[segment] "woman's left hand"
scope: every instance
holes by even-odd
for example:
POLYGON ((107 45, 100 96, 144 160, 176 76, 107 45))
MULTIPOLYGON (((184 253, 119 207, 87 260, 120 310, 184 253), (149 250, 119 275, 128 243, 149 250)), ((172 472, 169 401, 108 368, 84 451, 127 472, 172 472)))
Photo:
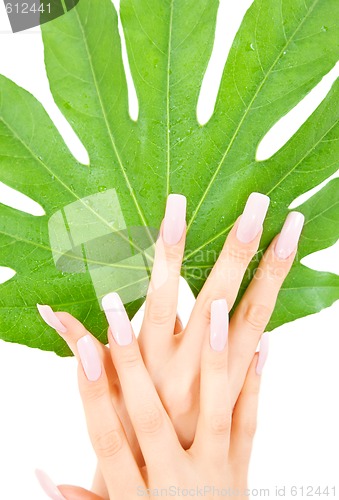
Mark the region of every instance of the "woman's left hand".
MULTIPOLYGON (((110 296, 111 327, 108 335, 112 360, 118 374, 126 407, 145 460, 145 467, 139 467, 130 448, 126 435, 111 400, 106 370, 92 337, 88 335, 83 337, 78 347, 81 361, 78 370, 79 387, 84 407, 89 433, 108 491, 109 499, 135 500, 139 497, 156 498, 160 491, 168 491, 167 496, 173 496, 173 492, 181 496, 191 489, 203 491, 205 498, 217 498, 222 490, 236 491, 239 498, 248 498, 247 485, 247 472, 256 422, 260 376, 257 353, 252 360, 241 393, 233 410, 232 397, 232 385, 228 378, 228 309, 225 299, 214 300, 211 305, 211 323, 208 334, 204 337, 201 360, 200 406, 198 422, 192 445, 187 451, 181 446, 173 425, 160 399, 153 382, 145 366, 129 320, 117 294, 110 296)), ((81 499, 100 499, 97 495, 76 487, 63 485, 54 490, 60 497, 68 500, 81 499)))

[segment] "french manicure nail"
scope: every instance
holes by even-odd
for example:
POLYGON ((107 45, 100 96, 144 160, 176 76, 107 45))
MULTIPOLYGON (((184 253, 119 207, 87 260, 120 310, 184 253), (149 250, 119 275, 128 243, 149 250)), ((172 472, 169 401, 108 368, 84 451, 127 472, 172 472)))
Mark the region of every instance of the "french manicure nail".
POLYGON ((269 197, 261 193, 253 192, 248 198, 242 215, 240 219, 236 234, 238 240, 244 243, 249 243, 257 236, 260 231, 268 209, 270 201, 269 197))
POLYGON ((64 496, 63 496, 58 488, 53 482, 47 474, 43 471, 39 469, 36 469, 35 472, 37 478, 40 484, 40 485, 49 498, 53 499, 54 500, 66 500, 64 496))
POLYGON ((222 351, 225 347, 227 342, 228 332, 228 309, 227 304, 225 299, 214 300, 211 304, 211 311, 210 334, 210 344, 213 350, 218 351, 222 351))
POLYGON ((186 210, 186 197, 182 195, 178 194, 170 194, 167 199, 164 221, 163 230, 163 238, 166 243, 170 245, 177 244, 180 240, 183 234, 185 228, 186 210))
POLYGON ((259 354, 257 363, 256 370, 257 375, 261 375, 266 361, 268 356, 269 340, 268 331, 261 336, 259 354))
POLYGON ((59 332, 64 333, 67 331, 67 328, 63 325, 49 305, 43 305, 37 304, 37 308, 42 318, 45 322, 45 323, 59 332))
POLYGON ((98 380, 102 372, 101 367, 101 362, 99 354, 91 335, 87 334, 79 339, 77 342, 77 347, 78 351, 84 371, 89 381, 94 381, 98 380))
POLYGON ((114 292, 115 293, 110 293, 104 296, 102 300, 102 306, 105 312, 107 320, 110 326, 113 336, 115 340, 118 345, 123 346, 127 345, 131 343, 133 339, 131 324, 127 314, 124 306, 118 294, 114 292))
POLYGON ((285 259, 290 256, 297 246, 304 222, 304 216, 299 212, 290 212, 287 217, 284 224, 275 246, 275 253, 279 259, 285 259))

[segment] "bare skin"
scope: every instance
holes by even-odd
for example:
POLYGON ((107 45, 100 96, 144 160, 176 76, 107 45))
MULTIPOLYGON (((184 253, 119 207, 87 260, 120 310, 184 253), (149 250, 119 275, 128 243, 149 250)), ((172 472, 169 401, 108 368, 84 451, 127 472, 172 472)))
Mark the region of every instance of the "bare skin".
MULTIPOLYGON (((225 298, 228 310, 232 308, 248 265, 258 250, 262 228, 250 242, 244 243, 236 237, 240 217, 230 232, 212 271, 199 294, 187 325, 183 330, 176 316, 180 273, 185 244, 185 230, 178 244, 170 245, 164 241, 162 227, 157 242, 151 280, 146 300, 145 314, 139 337, 128 346, 118 346, 108 329, 109 346, 105 346, 92 336, 102 362, 102 375, 96 383, 88 381, 79 362, 79 385, 84 404, 90 434, 98 459, 98 468, 91 492, 71 486, 59 487, 65 497, 87 499, 136 498, 136 484, 150 489, 154 485, 177 484, 187 488, 191 484, 222 484, 227 477, 227 483, 243 489, 247 488, 247 472, 255 426, 260 377, 256 372, 257 356, 255 351, 273 311, 280 288, 291 267, 296 251, 296 247, 287 258, 278 258, 275 249, 279 235, 271 243, 260 262, 258 269, 230 320, 227 345, 222 353, 213 351, 208 340, 211 317, 211 302, 225 298), (144 432, 135 416, 144 412, 140 400, 140 394, 144 394, 156 410, 157 430, 144 432), (112 432, 118 432, 122 444, 117 452, 111 445, 112 432), (126 464, 127 476, 113 477, 113 468, 120 470, 119 462, 126 464), (127 485, 131 486, 130 496, 118 496, 127 485), (211 423, 217 414, 221 419, 218 425, 211 423), (159 458, 160 449, 169 451, 162 454, 163 460, 159 458), (159 471, 159 459, 164 467, 163 472, 159 471)), ((82 324, 68 313, 58 312, 56 316, 68 330, 63 337, 79 360, 77 341, 85 335, 91 335, 82 324)))

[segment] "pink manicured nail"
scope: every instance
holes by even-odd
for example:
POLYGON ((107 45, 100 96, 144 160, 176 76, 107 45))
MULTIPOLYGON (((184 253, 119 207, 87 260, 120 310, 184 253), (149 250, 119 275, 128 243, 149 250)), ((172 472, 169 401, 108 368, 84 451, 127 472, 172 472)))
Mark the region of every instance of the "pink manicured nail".
POLYGON ((37 478, 42 488, 49 498, 53 499, 54 500, 66 500, 64 496, 63 496, 58 488, 49 477, 46 473, 41 470, 37 469, 36 468, 35 473, 37 478))
POLYGON ((269 341, 268 332, 265 332, 261 337, 259 354, 257 363, 256 370, 257 375, 261 375, 266 361, 268 356, 269 341))
POLYGON ((178 194, 170 194, 167 199, 165 215, 163 229, 163 238, 165 242, 170 245, 177 244, 180 240, 183 234, 185 228, 186 210, 186 197, 182 195, 178 194))
POLYGON ((37 308, 42 318, 46 323, 48 325, 53 328, 59 332, 64 333, 67 331, 67 328, 63 325, 55 314, 51 307, 48 305, 43 305, 37 304, 37 308))
POLYGON ((227 304, 225 299, 214 300, 211 304, 211 311, 210 334, 210 344, 213 350, 218 351, 222 351, 225 347, 227 342, 228 332, 228 309, 227 304))
POLYGON ((79 339, 77 342, 77 347, 84 371, 89 381, 94 381, 98 380, 102 372, 101 367, 101 362, 99 354, 94 342, 91 336, 88 334, 79 339))
POLYGON ((284 259, 288 258, 295 249, 298 243, 301 232, 303 227, 304 221, 304 215, 298 212, 290 212, 287 217, 284 224, 275 246, 275 253, 279 259, 284 259))
POLYGON ((113 336, 115 340, 118 345, 123 346, 127 345, 131 343, 133 339, 131 324, 123 304, 118 294, 114 292, 115 293, 110 293, 104 296, 102 300, 102 306, 105 312, 107 320, 110 326, 113 336))
POLYGON ((239 241, 243 243, 249 243, 257 236, 262 227, 270 202, 270 198, 264 194, 253 192, 248 198, 242 215, 239 222, 236 235, 239 241))

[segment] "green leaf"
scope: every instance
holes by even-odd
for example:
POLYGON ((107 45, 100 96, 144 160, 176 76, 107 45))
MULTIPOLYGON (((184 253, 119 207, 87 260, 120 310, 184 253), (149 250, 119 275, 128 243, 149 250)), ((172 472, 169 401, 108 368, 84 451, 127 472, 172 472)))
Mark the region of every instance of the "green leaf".
MULTIPOLYGON (((110 0, 81 0, 72 11, 42 27, 47 75, 54 100, 86 148, 90 159, 88 166, 74 159, 41 104, 28 93, 4 77, 0 77, 0 180, 43 205, 45 216, 35 217, 0 204, 0 229, 1 265, 15 268, 16 276, 0 286, 0 335, 2 339, 68 355, 69 351, 57 334, 43 323, 36 310, 36 302, 49 304, 56 310, 65 310, 76 316, 101 340, 105 340, 106 324, 100 305, 100 297, 108 291, 120 290, 132 318, 145 296, 152 260, 153 242, 162 218, 166 196, 172 192, 184 193, 188 199, 188 231, 183 273, 195 294, 199 292, 230 229, 252 190, 268 194, 272 199, 258 256, 280 229, 292 201, 336 172, 339 164, 339 81, 335 83, 325 99, 293 137, 272 157, 264 161, 256 161, 256 151, 262 139, 275 123, 301 101, 330 70, 339 58, 339 3, 335 0, 255 0, 246 14, 235 38, 225 66, 213 115, 203 127, 197 120, 196 108, 202 81, 213 47, 218 0, 121 0, 121 16, 129 62, 139 102, 139 114, 136 122, 129 117, 127 83, 123 64, 117 14, 110 0)), ((300 258, 336 243, 339 233, 339 183, 334 179, 299 208, 307 217, 297 258, 279 296, 278 303, 268 329, 328 307, 339 298, 339 279, 336 275, 313 271, 300 263, 300 258)), ((241 294, 249 282, 245 279, 241 289, 241 294)), ((258 264, 254 258, 251 270, 258 264)))

